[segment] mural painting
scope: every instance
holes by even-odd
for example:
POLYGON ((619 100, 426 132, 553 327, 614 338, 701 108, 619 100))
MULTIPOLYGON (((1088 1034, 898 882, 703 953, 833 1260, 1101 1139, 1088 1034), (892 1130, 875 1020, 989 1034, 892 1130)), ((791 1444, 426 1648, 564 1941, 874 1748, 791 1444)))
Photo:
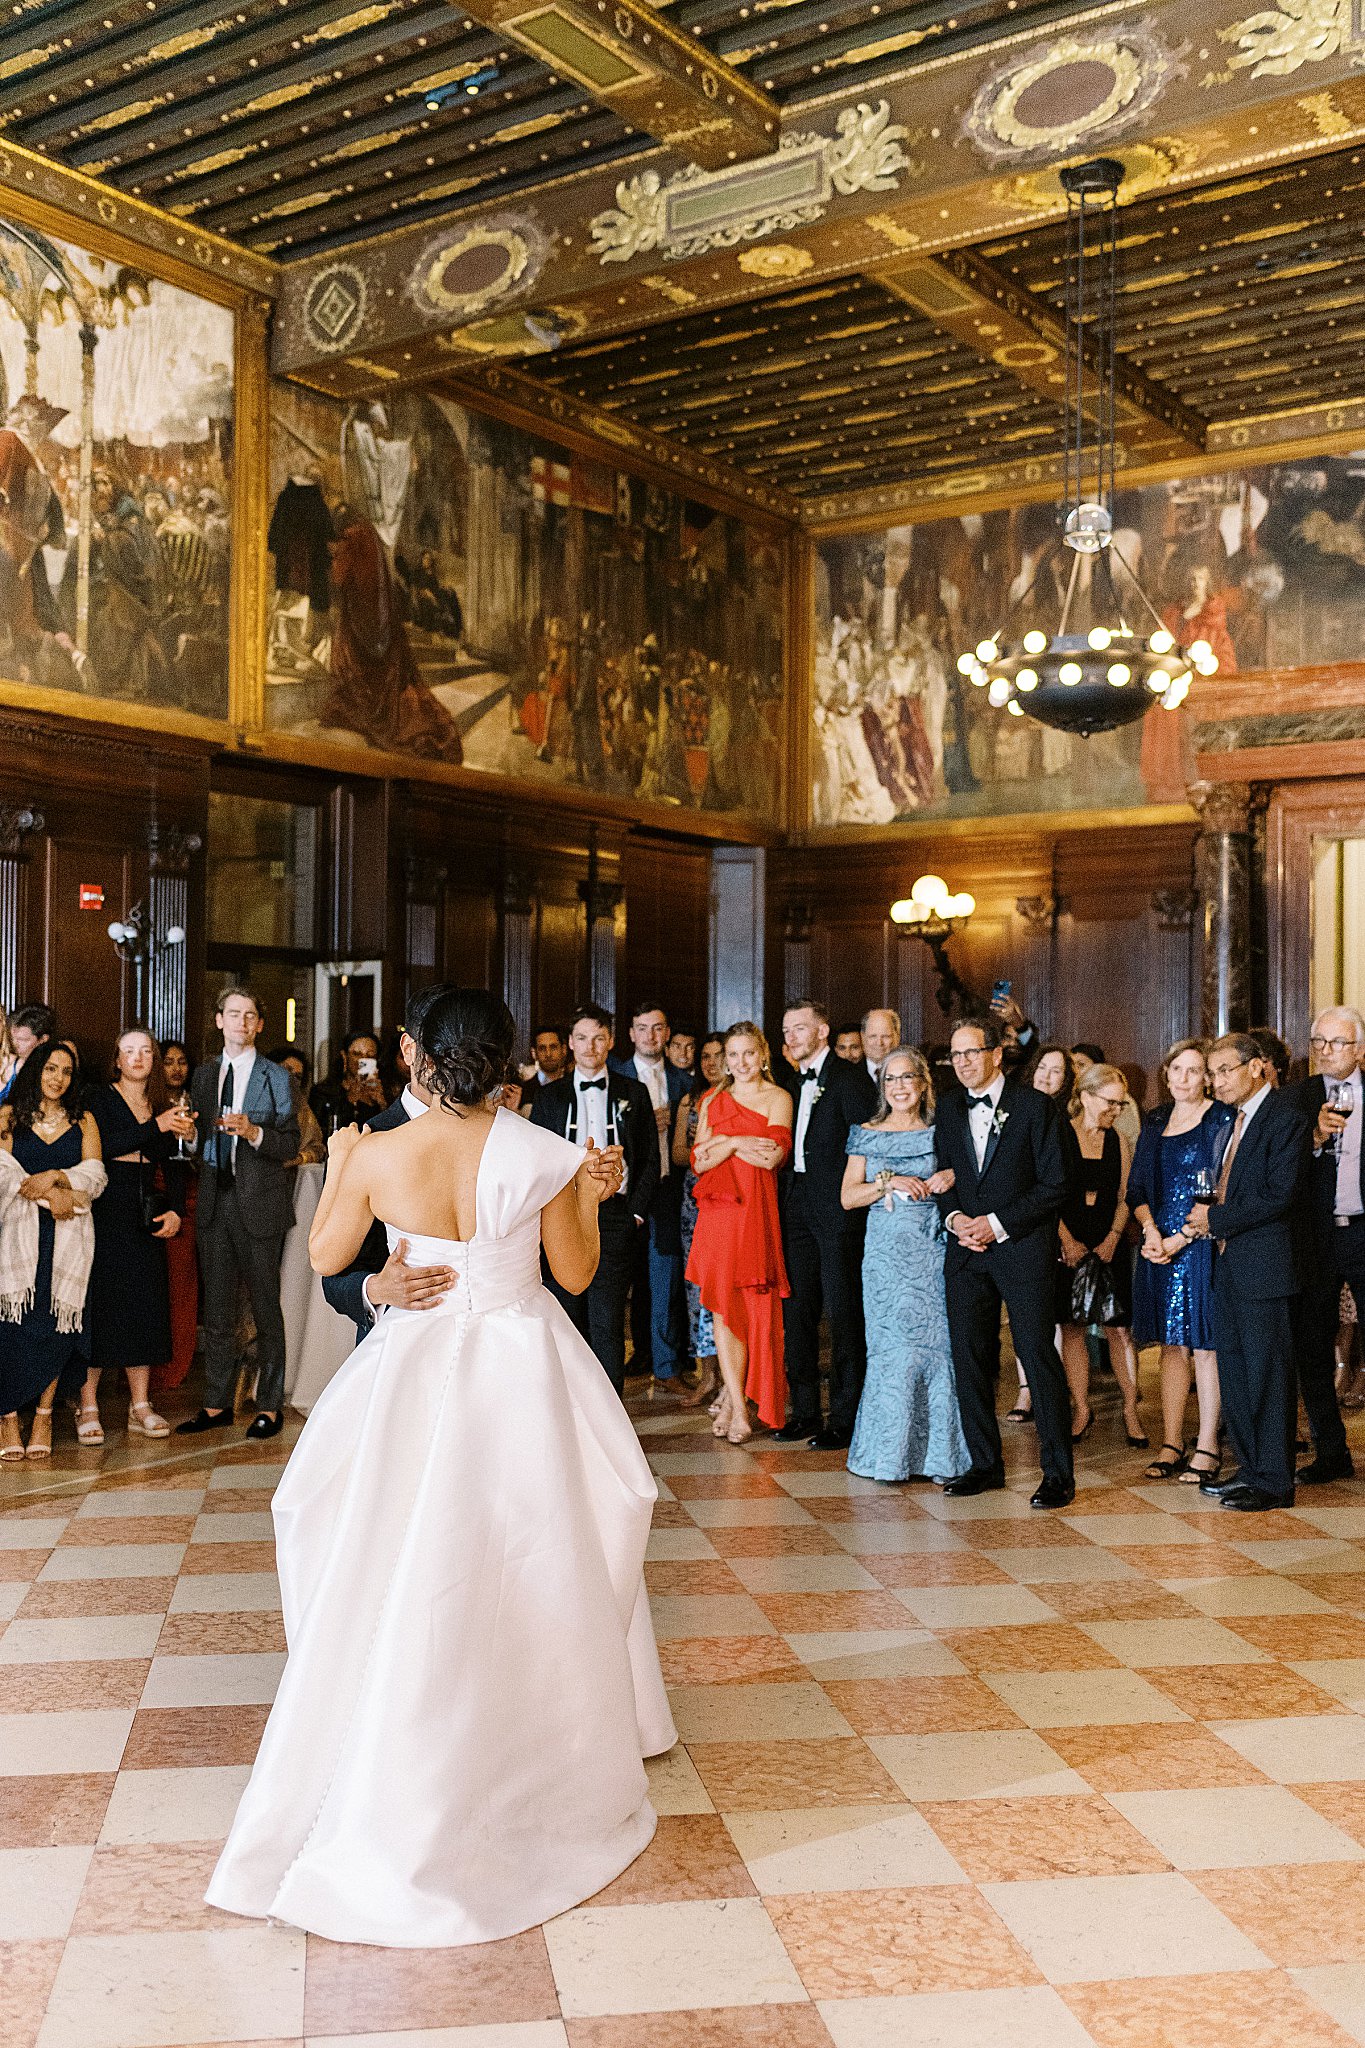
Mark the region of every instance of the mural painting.
MULTIPOLYGON (((996 709, 956 670, 957 657, 995 629, 1018 600, 1017 624, 1055 625, 1062 591, 1045 585, 1071 568, 1067 554, 1039 572, 1060 515, 1053 505, 1028 506, 823 542, 817 560, 812 813, 817 824, 879 824, 902 820, 1180 803, 1194 774, 1189 713, 1153 707, 1139 724, 1089 739, 1074 738, 996 709)), ((1334 457, 1120 491, 1115 507, 1116 544, 1181 646, 1203 637, 1219 658, 1220 674, 1358 660, 1365 641, 1365 454, 1334 457)))
POLYGON ((149 275, 0 218, 0 677, 89 695, 225 718, 227 714, 235 323, 231 312, 149 275))
POLYGON ((780 799, 783 587, 781 547, 740 522, 427 393, 398 393, 348 408, 280 383, 272 398, 270 530, 273 590, 267 664, 267 722, 278 730, 682 807, 776 816, 780 799))

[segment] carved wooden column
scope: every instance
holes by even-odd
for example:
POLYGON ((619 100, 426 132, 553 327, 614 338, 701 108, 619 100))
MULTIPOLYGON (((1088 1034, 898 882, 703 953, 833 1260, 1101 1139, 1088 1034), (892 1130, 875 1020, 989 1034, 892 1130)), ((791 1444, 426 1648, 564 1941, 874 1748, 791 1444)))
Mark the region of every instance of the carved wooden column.
POLYGON ((807 905, 789 905, 783 912, 783 982, 784 1004, 789 1007, 811 997, 812 947, 812 913, 807 905))
POLYGON ((0 803, 0 1005, 9 1013, 27 992, 21 990, 20 981, 26 941, 27 879, 28 859, 23 849, 26 837, 44 831, 45 817, 33 805, 0 803))
POLYGON ((444 926, 444 901, 448 870, 445 865, 409 852, 404 860, 405 978, 407 998, 440 978, 443 964, 440 957, 444 926))
POLYGON ((509 869, 504 876, 500 907, 503 998, 515 1019, 518 1047, 529 1045, 533 1028, 532 1010, 533 988, 535 903, 527 882, 516 869, 509 869))
POLYGON ((149 867, 147 964, 147 1026, 159 1040, 184 1038, 186 1029, 187 951, 185 936, 189 913, 189 876, 191 860, 202 850, 201 835, 153 822, 148 829, 149 867), (181 935, 176 941, 168 940, 167 933, 178 930, 181 935))
POLYGON ((1243 1028, 1250 1022, 1250 787, 1244 783, 1196 783, 1189 793, 1200 818, 1201 830, 1195 846, 1195 879, 1203 914, 1203 957, 1201 1003, 1201 1029, 1212 1036, 1243 1028))

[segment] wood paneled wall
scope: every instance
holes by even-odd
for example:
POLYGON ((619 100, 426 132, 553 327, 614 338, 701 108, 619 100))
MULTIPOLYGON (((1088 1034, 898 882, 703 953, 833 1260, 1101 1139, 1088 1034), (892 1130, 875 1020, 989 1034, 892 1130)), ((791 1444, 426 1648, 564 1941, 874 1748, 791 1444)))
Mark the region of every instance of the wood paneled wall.
POLYGON ((673 1020, 698 1031, 707 1028, 711 893, 711 849, 683 841, 639 838, 628 843, 626 861, 626 938, 623 1003, 657 1000, 673 1020))
POLYGON ((948 958, 966 983, 985 997, 998 977, 1012 980, 1015 995, 1048 1038, 1096 1040, 1127 1072, 1139 1100, 1152 1100, 1156 1062, 1164 1045, 1192 1029, 1198 1013, 1198 937, 1192 890, 1194 824, 1109 831, 989 833, 925 841, 782 849, 769 858, 768 1007, 773 1023, 785 1002, 806 993, 827 1005, 835 1021, 853 1020, 876 1003, 899 1010, 907 1042, 937 1042, 947 1036, 932 957, 924 941, 891 923, 887 911, 921 873, 938 872, 954 892, 970 891, 978 907, 966 928, 949 941, 948 958))

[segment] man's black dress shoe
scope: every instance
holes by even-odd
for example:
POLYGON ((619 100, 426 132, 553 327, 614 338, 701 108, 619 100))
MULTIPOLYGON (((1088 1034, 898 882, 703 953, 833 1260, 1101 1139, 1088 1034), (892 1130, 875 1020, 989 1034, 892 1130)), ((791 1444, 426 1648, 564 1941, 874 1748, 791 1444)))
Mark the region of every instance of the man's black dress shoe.
POLYGON ((231 1426, 233 1419, 232 1411, 227 1409, 212 1414, 206 1409, 201 1409, 195 1416, 177 1425, 176 1434, 198 1434, 209 1430, 231 1426))
POLYGON ((246 1438, 257 1440, 271 1438, 279 1434, 283 1427, 283 1412, 273 1416, 263 1413, 257 1414, 245 1432, 246 1438))
POLYGON ((808 1442, 814 1434, 822 1429, 821 1417, 817 1416, 793 1418, 775 1432, 775 1440, 783 1442, 808 1442))
POLYGON ((1223 1496, 1220 1503, 1221 1507, 1237 1511, 1258 1513, 1294 1507, 1295 1497, 1293 1492, 1278 1494, 1269 1493, 1248 1484, 1234 1492, 1223 1496))
POLYGON ((1075 1485, 1051 1478, 1044 1478, 1031 1498, 1030 1506, 1037 1509, 1058 1509, 1070 1505, 1075 1499, 1075 1485))
POLYGON ((1249 1483, 1240 1473, 1235 1473, 1225 1478, 1211 1478, 1200 1482, 1199 1489, 1200 1493, 1210 1498, 1221 1499, 1245 1489, 1249 1483))
POLYGON ((973 1470, 959 1478, 948 1481, 943 1488, 945 1496, 957 1498, 974 1496, 990 1491, 1003 1489, 1005 1484, 1003 1468, 988 1468, 984 1470, 973 1470))
POLYGON ((809 1439, 809 1447, 822 1451, 843 1451, 849 1448, 851 1441, 851 1432, 845 1432, 829 1426, 817 1429, 809 1439))
POLYGON ((1296 1483, 1311 1485, 1324 1484, 1353 1477, 1355 1468, 1351 1456, 1348 1452, 1334 1458, 1325 1458, 1319 1455, 1310 1463, 1296 1472, 1296 1483))

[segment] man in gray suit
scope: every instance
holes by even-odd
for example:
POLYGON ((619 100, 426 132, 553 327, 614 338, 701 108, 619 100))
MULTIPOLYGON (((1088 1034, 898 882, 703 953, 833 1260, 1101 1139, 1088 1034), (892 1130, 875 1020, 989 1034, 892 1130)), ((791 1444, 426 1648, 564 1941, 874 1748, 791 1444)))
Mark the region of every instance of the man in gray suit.
POLYGON ((239 1278, 245 1281, 256 1327, 258 1358, 258 1412, 245 1433, 252 1439, 278 1435, 283 1423, 285 1336, 280 1294, 282 1238, 293 1221, 292 1184, 285 1165, 299 1152, 300 1135, 287 1072, 254 1051, 264 1017, 252 991, 234 985, 221 991, 214 1020, 223 1038, 222 1054, 199 1065, 190 1084, 202 1162, 197 1211, 197 1241, 204 1292, 205 1336, 205 1405, 196 1416, 179 1425, 179 1433, 194 1434, 231 1424, 235 1357, 234 1338, 239 1278))

